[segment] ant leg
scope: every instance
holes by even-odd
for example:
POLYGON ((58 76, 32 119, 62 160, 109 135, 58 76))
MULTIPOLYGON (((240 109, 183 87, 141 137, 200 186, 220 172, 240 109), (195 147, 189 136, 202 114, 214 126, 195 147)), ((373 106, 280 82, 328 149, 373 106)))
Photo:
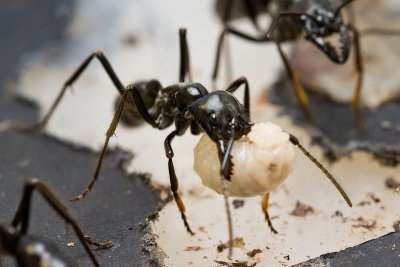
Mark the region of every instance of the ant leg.
POLYGON ((291 134, 289 134, 289 140, 292 144, 296 146, 301 150, 303 154, 309 158, 325 175, 333 184, 340 193, 345 200, 348 205, 348 206, 352 207, 352 203, 350 199, 344 190, 329 171, 312 155, 302 146, 297 138, 291 134))
POLYGON ((98 51, 93 53, 84 60, 79 66, 65 82, 60 92, 53 103, 49 110, 46 114, 41 121, 31 126, 25 126, 17 123, 14 127, 18 130, 23 131, 30 131, 43 129, 45 127, 56 108, 60 102, 66 91, 80 76, 84 71, 92 60, 92 59, 97 58, 100 62, 116 88, 121 95, 124 91, 124 87, 115 73, 111 65, 107 59, 101 51, 98 51))
POLYGON ((180 30, 179 28, 180 46, 180 68, 179 81, 182 82, 192 82, 192 76, 190 68, 190 58, 187 40, 186 37, 187 30, 185 28, 181 28, 180 30))
POLYGON ((262 211, 264 212, 266 221, 267 221, 269 227, 274 234, 276 234, 278 233, 276 229, 273 226, 269 216, 268 209, 269 197, 269 193, 266 193, 262 195, 262 211))
POLYGON ((349 27, 351 30, 353 34, 354 47, 355 55, 354 60, 354 64, 357 75, 357 79, 356 83, 352 100, 352 104, 353 110, 358 111, 360 110, 361 96, 361 91, 364 73, 362 57, 361 52, 361 45, 359 39, 359 34, 358 30, 353 27, 349 27))
POLYGON ((244 85, 244 104, 247 114, 247 115, 250 120, 250 106, 249 85, 246 77, 240 77, 231 83, 226 90, 227 92, 234 93, 243 83, 244 85))
POLYGON ((130 91, 129 90, 125 90, 123 94, 120 98, 120 100, 114 116, 106 133, 106 138, 99 158, 96 167, 95 172, 92 179, 86 188, 76 197, 71 200, 71 201, 76 202, 82 199, 92 188, 99 177, 100 170, 107 150, 109 141, 110 139, 113 135, 116 129, 120 119, 123 113, 124 107, 125 104, 130 91))
POLYGON ((313 117, 309 107, 309 101, 304 89, 301 84, 297 74, 292 67, 289 62, 282 49, 281 45, 278 41, 277 43, 277 47, 280 55, 282 59, 290 79, 297 98, 299 102, 304 115, 305 115, 307 120, 311 123, 314 123, 313 117))
POLYGON ((178 191, 179 186, 178 179, 176 175, 172 159, 174 155, 171 144, 172 141, 175 136, 179 134, 179 130, 177 129, 168 135, 164 142, 164 146, 166 154, 166 156, 168 159, 168 166, 170 182, 171 186, 170 187, 175 201, 181 214, 182 219, 186 228, 187 232, 191 234, 192 235, 194 235, 194 233, 191 229, 187 221, 187 219, 185 213, 185 207, 181 197, 178 191))
POLYGON ((35 189, 39 191, 44 198, 53 208, 62 217, 73 227, 79 239, 92 261, 95 266, 100 266, 94 254, 85 240, 85 237, 77 222, 71 217, 66 208, 61 202, 51 191, 48 187, 39 180, 35 178, 30 179, 25 183, 23 196, 16 213, 12 222, 12 226, 16 227, 21 223, 21 233, 26 234, 28 228, 30 211, 30 206, 32 194, 35 189))

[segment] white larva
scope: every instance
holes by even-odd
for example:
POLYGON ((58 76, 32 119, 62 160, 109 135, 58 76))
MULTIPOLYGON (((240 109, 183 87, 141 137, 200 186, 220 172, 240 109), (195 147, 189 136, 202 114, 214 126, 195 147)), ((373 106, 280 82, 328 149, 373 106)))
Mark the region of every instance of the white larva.
MULTIPOLYGON (((247 197, 259 195, 270 192, 284 182, 284 181, 292 171, 292 161, 294 157, 294 149, 292 144, 289 140, 289 134, 283 132, 280 127, 270 122, 264 123, 256 123, 249 134, 234 142, 231 154, 233 156, 232 161, 234 165, 231 181, 226 183, 228 196, 247 197)), ((222 195, 220 176, 220 164, 216 144, 204 133, 200 140, 194 149, 194 169, 200 177, 204 185, 212 189, 222 195)))

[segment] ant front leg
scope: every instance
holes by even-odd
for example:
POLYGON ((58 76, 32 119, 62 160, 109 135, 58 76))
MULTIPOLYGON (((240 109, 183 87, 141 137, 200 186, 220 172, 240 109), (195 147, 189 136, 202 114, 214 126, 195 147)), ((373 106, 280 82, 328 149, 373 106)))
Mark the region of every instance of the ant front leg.
POLYGON ((194 232, 191 229, 187 221, 187 219, 185 213, 185 207, 181 197, 178 191, 179 187, 178 179, 176 175, 172 159, 174 155, 171 144, 172 141, 175 136, 179 134, 179 130, 177 129, 170 133, 165 140, 164 145, 166 156, 168 159, 168 166, 170 181, 171 189, 175 201, 181 214, 181 216, 187 231, 189 233, 194 236, 194 232))
POLYGON ((268 211, 269 197, 269 193, 266 193, 262 195, 262 211, 263 211, 265 215, 265 219, 267 222, 269 227, 274 234, 276 234, 278 233, 276 229, 273 227, 268 211))
POLYGON ((98 51, 93 53, 85 59, 66 81, 64 83, 63 87, 50 108, 50 110, 46 114, 41 121, 31 126, 22 125, 18 123, 14 125, 14 128, 21 131, 30 131, 43 129, 46 125, 60 102, 66 91, 80 76, 84 71, 92 60, 92 59, 97 58, 100 62, 103 67, 116 88, 121 95, 124 90, 124 85, 120 81, 113 69, 111 65, 107 59, 101 51, 98 51))
MULTIPOLYGON (((17 228, 20 224, 20 234, 26 234, 29 226, 30 208, 31 200, 33 191, 36 189, 53 208, 62 217, 72 226, 79 239, 87 253, 90 257, 92 261, 95 266, 100 266, 94 254, 88 245, 85 237, 77 222, 71 217, 66 208, 61 202, 51 191, 48 187, 39 180, 35 178, 28 180, 25 184, 22 199, 12 222, 12 227, 17 228)), ((110 241, 105 243, 98 243, 102 245, 107 244, 110 248, 110 241)))

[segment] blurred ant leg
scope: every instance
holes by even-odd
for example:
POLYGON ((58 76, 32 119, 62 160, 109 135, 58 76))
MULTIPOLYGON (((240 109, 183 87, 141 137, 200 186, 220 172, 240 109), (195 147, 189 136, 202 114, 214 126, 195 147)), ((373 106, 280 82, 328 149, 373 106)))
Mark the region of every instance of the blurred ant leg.
POLYGON ((16 228, 21 223, 20 232, 22 234, 26 234, 28 228, 30 212, 30 206, 32 194, 36 188, 44 198, 53 208, 62 217, 73 227, 79 239, 92 261, 95 266, 100 266, 95 256, 87 243, 86 243, 84 234, 75 220, 71 217, 66 208, 61 202, 50 190, 47 186, 37 179, 35 178, 27 180, 24 186, 23 196, 16 213, 12 222, 12 226, 16 228))
POLYGON ((269 193, 266 193, 262 195, 262 211, 264 212, 266 221, 267 221, 269 227, 274 234, 276 234, 278 233, 276 229, 273 226, 269 216, 268 209, 269 197, 269 193))
POLYGON ((280 55, 282 59, 292 84, 293 89, 300 104, 302 111, 309 123, 314 123, 313 117, 309 107, 309 101, 304 89, 301 84, 297 74, 292 67, 289 62, 282 49, 281 45, 279 42, 276 43, 280 55))
POLYGON ((357 74, 357 79, 356 83, 352 100, 352 104, 353 110, 358 111, 360 110, 361 96, 361 91, 363 80, 364 73, 362 57, 361 52, 361 45, 359 39, 359 33, 357 29, 349 25, 349 29, 353 32, 354 49, 355 53, 354 60, 354 64, 355 70, 357 74))
POLYGON ((250 98, 249 93, 250 95, 249 88, 249 87, 247 79, 244 77, 240 77, 234 81, 230 84, 226 90, 226 91, 230 93, 234 93, 243 83, 244 85, 244 104, 247 114, 247 115, 250 120, 250 98))
POLYGON ((348 206, 352 207, 352 203, 350 199, 344 190, 329 171, 312 155, 302 146, 297 138, 291 134, 289 134, 289 140, 292 144, 296 146, 301 150, 303 154, 309 158, 325 175, 333 184, 340 193, 345 200, 348 205, 348 206))
POLYGON ((97 180, 99 177, 100 170, 107 150, 109 141, 110 139, 113 135, 116 129, 122 115, 123 114, 124 106, 127 100, 128 95, 130 91, 126 90, 125 91, 120 98, 120 100, 114 116, 106 133, 106 138, 99 158, 96 167, 94 175, 92 179, 86 188, 76 197, 70 200, 74 202, 78 201, 84 197, 92 188, 94 184, 97 180))
POLYGON ((194 236, 194 232, 191 229, 187 221, 187 219, 185 213, 185 207, 181 197, 178 191, 179 187, 178 179, 176 175, 172 159, 174 155, 171 144, 172 141, 175 136, 179 134, 179 130, 177 129, 168 135, 164 142, 164 146, 166 154, 166 156, 168 159, 168 166, 170 182, 170 187, 175 201, 181 214, 182 219, 188 233, 189 233, 194 236))
POLYGON ((180 67, 179 82, 192 82, 192 77, 190 65, 190 58, 188 45, 186 35, 187 31, 185 28, 181 28, 180 30, 179 28, 180 46, 180 67))
POLYGON ((77 80, 87 67, 92 60, 92 59, 97 58, 100 62, 103 67, 111 80, 121 95, 124 91, 124 87, 115 73, 112 67, 107 59, 101 51, 98 51, 93 53, 85 59, 66 81, 65 81, 61 91, 60 92, 47 113, 46 114, 41 121, 31 126, 25 126, 17 123, 14 127, 18 130, 23 131, 30 131, 42 129, 45 127, 56 108, 64 95, 67 89, 77 80))

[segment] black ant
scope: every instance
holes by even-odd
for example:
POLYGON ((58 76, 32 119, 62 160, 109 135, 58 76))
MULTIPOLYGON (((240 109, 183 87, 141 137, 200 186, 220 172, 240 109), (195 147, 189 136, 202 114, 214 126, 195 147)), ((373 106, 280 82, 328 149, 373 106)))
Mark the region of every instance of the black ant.
MULTIPOLYGON (((175 137, 183 135, 190 127, 191 134, 198 135, 204 131, 216 144, 221 165, 220 174, 228 220, 230 248, 231 255, 233 235, 231 217, 225 183, 230 181, 233 165, 231 159, 231 151, 234 141, 249 133, 253 124, 250 120, 250 109, 249 86, 246 78, 242 77, 231 83, 226 90, 209 92, 202 84, 191 82, 189 54, 186 36, 186 29, 180 29, 179 33, 180 39, 180 66, 179 83, 164 87, 156 80, 134 83, 125 87, 117 77, 108 61, 101 51, 92 54, 84 61, 64 84, 63 88, 45 117, 37 124, 26 129, 39 129, 44 127, 60 101, 67 88, 75 82, 85 69, 93 58, 98 58, 121 96, 116 107, 116 112, 107 131, 105 142, 98 161, 93 178, 83 192, 71 201, 79 201, 90 191, 98 178, 103 160, 105 156, 109 141, 113 135, 121 118, 125 116, 132 118, 137 117, 136 111, 149 125, 161 130, 175 124, 175 128, 166 138, 164 142, 165 153, 168 160, 168 166, 171 189, 175 201, 181 214, 182 219, 188 233, 193 234, 185 215, 185 207, 178 190, 178 179, 176 175, 173 160, 174 154, 171 143, 175 137), (233 94, 242 84, 244 88, 244 104, 240 103, 233 94)), ((294 145, 298 146, 307 157, 316 164, 333 183, 351 207, 351 202, 347 195, 333 177, 299 142, 296 137, 290 135, 290 140, 294 145)), ((269 226, 274 232, 268 213, 268 192, 263 197, 262 207, 269 226)), ((130 119, 124 122, 129 123, 130 119)))
POLYGON ((10 255, 16 258, 18 266, 36 267, 43 266, 77 266, 72 260, 61 253, 53 244, 38 238, 27 233, 29 224, 31 200, 32 194, 35 189, 39 191, 43 197, 57 213, 65 219, 74 229, 80 241, 83 245, 94 266, 100 266, 94 254, 88 244, 90 241, 83 233, 76 221, 71 217, 66 208, 56 196, 51 191, 46 185, 36 178, 26 180, 23 191, 23 196, 10 226, 6 226, 0 225, 0 255, 10 255))
POLYGON ((313 117, 310 110, 308 98, 300 82, 299 78, 282 49, 282 43, 288 41, 293 41, 302 38, 310 42, 328 57, 333 62, 339 64, 344 64, 348 59, 352 42, 353 42, 355 55, 354 60, 355 69, 357 76, 352 102, 353 109, 357 115, 359 115, 363 77, 363 64, 361 52, 360 37, 367 35, 399 35, 399 31, 382 29, 368 29, 360 31, 353 25, 344 21, 340 10, 355 0, 343 0, 340 4, 335 6, 331 0, 292 0, 282 1, 278 0, 274 1, 267 0, 259 1, 260 3, 249 0, 243 0, 244 7, 254 26, 261 34, 258 36, 252 36, 246 33, 231 27, 228 23, 232 7, 232 1, 227 1, 225 5, 225 9, 221 19, 224 23, 224 28, 219 37, 213 74, 212 79, 217 80, 220 57, 225 35, 230 34, 249 41, 256 42, 275 42, 290 79, 297 98, 304 114, 309 122, 313 123, 313 117), (255 16, 260 12, 255 8, 272 6, 273 3, 275 9, 273 19, 271 24, 266 32, 262 32, 255 16), (335 47, 326 38, 335 35, 339 35, 339 47, 335 47))

